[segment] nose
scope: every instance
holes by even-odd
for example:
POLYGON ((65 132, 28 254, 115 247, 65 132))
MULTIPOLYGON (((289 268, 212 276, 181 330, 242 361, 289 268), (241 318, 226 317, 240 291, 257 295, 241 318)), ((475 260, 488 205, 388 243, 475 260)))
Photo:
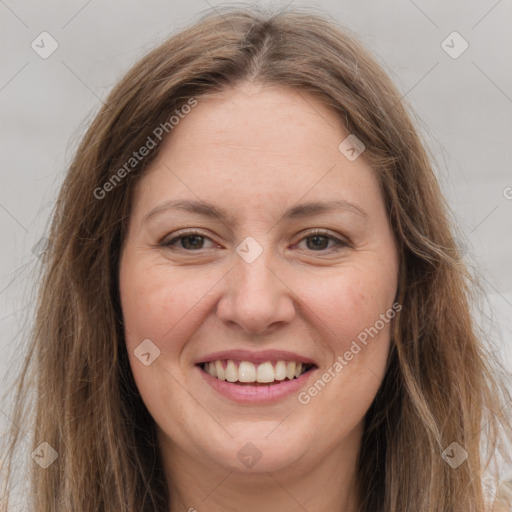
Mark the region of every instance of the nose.
POLYGON ((293 292, 277 270, 273 270, 278 266, 272 264, 269 250, 265 250, 256 260, 250 263, 235 254, 234 267, 227 275, 225 281, 225 288, 217 306, 217 314, 220 319, 231 327, 243 330, 247 334, 267 334, 285 325, 291 321, 296 313, 293 292))

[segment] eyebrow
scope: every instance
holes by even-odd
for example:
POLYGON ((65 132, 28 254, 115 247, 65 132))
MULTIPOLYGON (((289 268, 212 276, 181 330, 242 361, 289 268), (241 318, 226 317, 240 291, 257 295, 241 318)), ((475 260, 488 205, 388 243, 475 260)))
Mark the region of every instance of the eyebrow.
MULTIPOLYGON (((231 215, 221 207, 202 201, 180 199, 166 201, 154 208, 143 218, 144 223, 157 214, 166 211, 175 210, 179 210, 220 220, 220 221, 232 224, 236 217, 231 215)), ((337 210, 343 210, 355 213, 365 218, 369 217, 368 213, 358 205, 345 200, 322 201, 318 201, 298 204, 286 210, 282 217, 282 220, 287 220, 306 217, 337 210)))

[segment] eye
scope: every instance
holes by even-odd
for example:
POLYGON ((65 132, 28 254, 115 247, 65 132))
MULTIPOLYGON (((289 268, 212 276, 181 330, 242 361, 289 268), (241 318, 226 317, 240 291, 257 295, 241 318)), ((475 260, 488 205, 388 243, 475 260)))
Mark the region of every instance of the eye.
POLYGON ((183 250, 190 251, 205 249, 203 246, 205 240, 211 240, 200 232, 194 231, 188 231, 190 232, 185 232, 168 240, 165 240, 159 245, 173 249, 175 248, 183 250), (176 242, 180 242, 179 246, 175 247, 176 242))
MULTIPOLYGON (((346 247, 350 247, 350 243, 333 236, 326 231, 320 230, 315 230, 307 233, 299 242, 296 246, 303 242, 306 242, 306 249, 315 252, 321 252, 328 253, 335 252, 346 247), (330 241, 333 245, 329 247, 330 241)), ((203 246, 206 240, 213 243, 211 239, 199 231, 187 231, 179 234, 169 239, 165 239, 159 244, 163 247, 173 250, 182 250, 188 252, 192 252, 211 248, 214 246, 208 247, 203 246)))
POLYGON ((349 247, 351 245, 346 241, 342 240, 329 234, 328 232, 321 230, 316 230, 310 232, 300 240, 299 244, 305 240, 307 249, 316 252, 324 252, 329 253, 337 251, 345 247, 349 247), (332 246, 328 248, 329 242, 333 242, 332 246))

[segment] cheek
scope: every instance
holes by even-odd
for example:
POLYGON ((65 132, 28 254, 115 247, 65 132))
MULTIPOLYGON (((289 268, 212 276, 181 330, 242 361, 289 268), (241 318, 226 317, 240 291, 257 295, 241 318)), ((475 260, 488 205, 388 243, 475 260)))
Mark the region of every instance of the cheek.
POLYGON ((175 386, 175 381, 169 375, 175 376, 180 381, 184 380, 179 365, 181 352, 191 334, 191 324, 200 307, 201 299, 212 285, 207 283, 208 277, 202 277, 196 268, 196 277, 177 268, 171 269, 147 255, 140 256, 134 251, 125 255, 120 265, 120 296, 123 316, 126 346, 133 375, 139 392, 152 417, 163 423, 169 419, 168 409, 161 404, 168 404, 169 396, 173 396, 172 417, 179 417, 182 408, 187 402, 187 396, 180 397, 181 386, 175 386), (138 348, 144 340, 149 340, 157 347, 158 353, 149 345, 151 361, 147 366, 136 356, 142 352, 138 348), (159 354, 153 359, 153 353, 159 354))
MULTIPOLYGON (((331 348, 335 348, 337 353, 344 352, 350 348, 351 341, 377 324, 377 330, 387 332, 390 321, 382 323, 381 319, 392 306, 396 291, 396 276, 389 272, 384 272, 380 265, 369 261, 365 262, 361 261, 332 271, 328 277, 322 278, 313 275, 309 278, 302 278, 297 296, 301 297, 310 318, 315 321, 321 331, 325 333, 325 339, 330 340, 331 348)), ((364 334, 360 337, 364 339, 364 334)))
POLYGON ((379 264, 371 265, 369 261, 359 264, 350 265, 334 274, 329 281, 321 280, 316 287, 306 281, 303 289, 308 298, 308 304, 311 308, 310 318, 315 318, 316 326, 321 335, 325 351, 331 355, 325 367, 320 369, 316 377, 298 398, 305 411, 310 411, 315 418, 316 428, 325 433, 335 430, 349 432, 361 421, 376 395, 384 375, 390 346, 390 332, 396 312, 393 303, 396 292, 395 276, 385 272, 379 264))
POLYGON ((195 269, 195 273, 181 269, 173 269, 168 266, 150 261, 127 259, 121 268, 120 281, 120 291, 127 345, 129 349, 133 349, 144 339, 148 338, 153 340, 162 351, 175 350, 180 349, 179 344, 171 344, 164 342, 169 339, 178 340, 183 339, 184 332, 190 321, 201 307, 201 300, 205 297, 212 286, 211 276, 203 275, 200 270, 195 269))
MULTIPOLYGON (((215 289, 224 273, 200 267, 172 267, 168 264, 154 261, 150 258, 137 258, 137 254, 126 257, 122 262, 120 274, 120 293, 128 348, 132 350, 145 339, 152 339, 164 352, 181 350, 181 345, 193 334, 193 328, 205 318, 217 299, 215 289)), ((351 341, 377 321, 380 315, 390 308, 396 291, 396 277, 384 272, 381 262, 370 257, 362 258, 343 267, 327 269, 323 273, 316 269, 306 272, 302 269, 286 272, 286 278, 292 292, 290 300, 296 300, 303 305, 302 315, 305 322, 316 326, 324 341, 329 340, 330 349, 339 354, 349 350, 351 341)))

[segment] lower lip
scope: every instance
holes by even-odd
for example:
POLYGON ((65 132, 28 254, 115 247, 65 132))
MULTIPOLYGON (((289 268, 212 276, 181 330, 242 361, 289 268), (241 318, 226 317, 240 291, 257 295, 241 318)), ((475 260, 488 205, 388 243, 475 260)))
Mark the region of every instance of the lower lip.
POLYGON ((305 386, 309 379, 316 369, 309 370, 297 378, 289 381, 282 381, 278 384, 272 384, 265 386, 252 386, 249 384, 240 385, 217 379, 213 377, 197 366, 198 370, 207 383, 216 391, 226 397, 239 403, 272 403, 299 392, 299 390, 305 386))

